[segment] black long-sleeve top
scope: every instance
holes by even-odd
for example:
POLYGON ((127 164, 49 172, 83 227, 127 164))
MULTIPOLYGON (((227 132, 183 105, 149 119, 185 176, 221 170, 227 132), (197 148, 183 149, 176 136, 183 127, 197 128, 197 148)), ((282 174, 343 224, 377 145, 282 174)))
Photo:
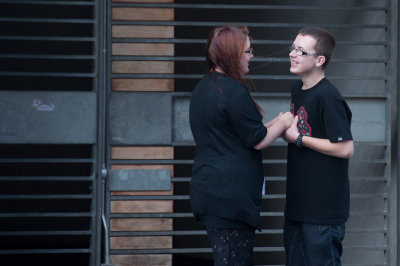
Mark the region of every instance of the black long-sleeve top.
POLYGON ((190 104, 189 116, 192 133, 196 144, 194 165, 192 171, 192 179, 190 185, 190 203, 195 217, 212 216, 242 222, 258 229, 261 206, 263 181, 264 177, 261 152, 253 148, 257 144, 267 135, 267 128, 263 125, 262 119, 246 87, 223 74, 215 72, 211 72, 198 83, 193 92, 190 104))

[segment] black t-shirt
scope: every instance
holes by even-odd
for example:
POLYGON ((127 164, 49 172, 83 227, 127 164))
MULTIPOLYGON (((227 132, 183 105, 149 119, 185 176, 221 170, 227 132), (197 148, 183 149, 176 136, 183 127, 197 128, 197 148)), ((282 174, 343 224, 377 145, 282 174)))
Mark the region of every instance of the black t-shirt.
POLYGON ((196 86, 192 94, 189 113, 190 126, 196 145, 194 163, 192 171, 192 179, 190 185, 190 201, 193 213, 197 217, 214 216, 243 222, 253 227, 259 227, 259 219, 262 199, 263 171, 261 152, 253 148, 266 136, 267 131, 247 89, 236 81, 220 73, 212 72, 204 77, 196 86))
MULTIPOLYGON (((349 159, 328 156, 306 147, 299 148, 294 144, 288 144, 288 155, 285 216, 291 219, 314 224, 336 224, 345 222, 349 215, 349 200, 350 196, 349 189, 348 167, 349 159)), ((353 140, 350 128, 351 120, 351 111, 336 88, 325 78, 309 90, 301 90, 302 82, 298 81, 294 83, 291 93, 291 112, 299 117, 298 130, 305 135, 317 138, 328 139, 332 142, 347 140, 353 140)))

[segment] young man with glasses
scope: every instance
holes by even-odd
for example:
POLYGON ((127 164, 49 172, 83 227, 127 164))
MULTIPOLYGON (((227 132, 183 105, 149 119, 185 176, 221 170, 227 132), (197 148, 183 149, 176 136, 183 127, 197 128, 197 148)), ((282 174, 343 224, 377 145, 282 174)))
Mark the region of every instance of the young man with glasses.
POLYGON ((349 215, 349 185, 348 168, 349 158, 353 155, 354 147, 350 128, 351 120, 351 111, 335 86, 326 79, 324 71, 331 59, 335 49, 335 38, 327 31, 317 27, 306 27, 301 29, 289 50, 290 64, 290 72, 302 78, 293 84, 291 91, 291 111, 296 117, 291 127, 284 132, 283 137, 288 143, 288 155, 284 236, 284 243, 286 254, 286 265, 295 266, 303 265, 312 266, 341 265, 342 241, 344 237, 345 223, 349 215))

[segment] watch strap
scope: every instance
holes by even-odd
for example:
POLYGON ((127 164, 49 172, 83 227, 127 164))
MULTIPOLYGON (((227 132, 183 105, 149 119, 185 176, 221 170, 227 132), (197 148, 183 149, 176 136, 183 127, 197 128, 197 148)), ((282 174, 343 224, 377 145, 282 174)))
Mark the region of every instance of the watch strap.
POLYGON ((304 146, 303 145, 302 139, 304 135, 305 134, 300 133, 296 140, 296 146, 300 148, 304 146))

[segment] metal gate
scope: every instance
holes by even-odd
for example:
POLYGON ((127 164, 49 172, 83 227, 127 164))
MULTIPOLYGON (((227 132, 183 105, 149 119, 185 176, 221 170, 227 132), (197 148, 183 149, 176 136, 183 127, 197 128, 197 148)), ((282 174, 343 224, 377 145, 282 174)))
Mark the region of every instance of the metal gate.
POLYGON ((66 1, 0 0, 0 173, 0 265, 99 265, 101 246, 101 163, 103 154, 102 133, 103 109, 101 72, 103 37, 100 33, 102 4, 98 1, 66 1))
MULTIPOLYGON (((211 255, 206 234, 199 224, 193 220, 188 202, 188 188, 193 160, 194 145, 188 124, 188 104, 194 85, 207 70, 204 56, 206 36, 212 27, 225 24, 248 25, 255 54, 249 77, 257 89, 254 95, 265 111, 266 121, 281 111, 288 110, 290 85, 296 78, 289 73, 287 48, 291 43, 300 27, 307 25, 322 26, 333 32, 338 42, 336 55, 326 75, 341 91, 353 112, 352 128, 356 147, 355 155, 351 160, 351 216, 347 224, 343 261, 344 265, 396 265, 397 255, 396 246, 396 174, 392 163, 395 150, 392 146, 396 123, 397 70, 398 1, 378 0, 356 1, 250 1, 207 1, 164 0, 154 1, 116 0, 109 3, 109 37, 110 109, 110 134, 109 138, 111 175, 109 190, 110 253, 111 261, 116 265, 211 265, 211 255)), ((256 265, 284 265, 284 255, 282 235, 283 211, 285 198, 286 146, 281 140, 263 152, 266 186, 266 193, 263 198, 262 221, 262 232, 256 234, 255 261, 256 265)))
MULTIPOLYGON (((252 63, 249 78, 257 89, 254 96, 264 109, 266 121, 289 106, 289 87, 296 77, 289 74, 287 49, 301 26, 308 25, 322 26, 333 32, 338 40, 337 54, 328 69, 327 76, 341 90, 353 112, 352 128, 356 143, 355 155, 351 160, 351 216, 347 224, 343 261, 343 265, 397 265, 397 172, 394 140, 396 135, 398 72, 398 2, 389 0, 339 1, 257 0, 253 1, 231 0, 216 1, 154 0, 88 0, 84 1, 0 0, 0 213, 0 265, 98 265, 105 261, 117 265, 212 265, 210 249, 205 231, 193 219, 188 201, 188 188, 193 160, 194 145, 188 125, 188 105, 193 87, 206 71, 204 48, 207 35, 212 27, 225 24, 246 25, 250 28, 256 56, 252 63), (103 205, 106 209, 105 232, 101 230, 103 205), (107 195, 103 197, 102 178, 107 176, 107 195)), ((286 145, 279 141, 263 152, 266 185, 262 213, 262 232, 256 234, 255 261, 256 265, 284 265, 282 227, 285 196, 286 145)))

